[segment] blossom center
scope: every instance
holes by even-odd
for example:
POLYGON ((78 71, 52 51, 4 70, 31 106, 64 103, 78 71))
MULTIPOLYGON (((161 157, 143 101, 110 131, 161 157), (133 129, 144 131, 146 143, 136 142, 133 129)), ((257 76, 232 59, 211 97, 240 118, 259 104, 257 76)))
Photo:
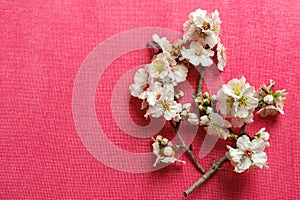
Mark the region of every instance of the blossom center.
POLYGON ((149 88, 149 84, 145 84, 144 86, 143 84, 142 90, 145 91, 149 88))
POLYGON ((237 83, 238 84, 233 85, 232 89, 237 96, 239 96, 241 93, 241 89, 242 89, 241 85, 237 83))
POLYGON ((267 117, 268 116, 270 115, 273 116, 277 114, 277 110, 273 109, 266 109, 265 113, 267 117))
POLYGON ((195 49, 195 55, 200 56, 201 56, 202 52, 202 49, 198 48, 199 49, 195 49))
POLYGON ((248 98, 244 96, 243 97, 239 99, 239 105, 242 106, 247 106, 247 100, 248 98))
POLYGON ((157 63, 156 61, 155 67, 155 71, 159 72, 159 73, 163 71, 163 65, 162 61, 158 61, 157 63))
POLYGON ((210 29, 210 24, 206 22, 205 22, 203 26, 203 29, 206 30, 210 29))
POLYGON ((226 100, 228 105, 231 106, 232 106, 234 102, 234 98, 229 96, 228 97, 226 100))
POLYGON ((244 155, 248 158, 251 158, 253 154, 252 150, 250 149, 248 149, 244 151, 244 155))
POLYGON ((170 106, 168 102, 166 102, 162 104, 163 109, 165 110, 169 110, 170 106))
POLYGON ((160 100, 161 94, 157 94, 156 97, 157 101, 159 98, 160 100))

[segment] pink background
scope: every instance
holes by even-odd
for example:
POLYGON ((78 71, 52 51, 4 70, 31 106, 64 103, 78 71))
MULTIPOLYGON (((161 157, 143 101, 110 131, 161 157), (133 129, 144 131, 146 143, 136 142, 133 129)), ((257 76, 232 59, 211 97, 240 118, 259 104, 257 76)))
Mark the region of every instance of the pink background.
MULTIPOLYGON (((194 192, 188 199, 295 199, 300 196, 299 141, 299 84, 299 57, 300 6, 299 1, 226 1, 200 1, 196 2, 178 1, 101 1, 65 1, 14 2, 4 0, 0 4, 0 36, 1 40, 0 57, 0 199, 26 198, 77 199, 184 199, 181 193, 199 178, 199 174, 186 155, 182 156, 183 160, 187 161, 187 165, 177 164, 169 166, 159 171, 142 174, 131 174, 114 170, 97 161, 84 147, 76 131, 72 114, 72 94, 75 77, 84 59, 101 41, 123 31, 144 27, 161 27, 181 31, 183 22, 187 19, 188 14, 199 7, 211 11, 219 9, 222 21, 222 41, 227 46, 228 64, 222 76, 224 81, 244 75, 251 84, 257 87, 271 78, 277 83, 276 89, 287 88, 289 94, 285 109, 286 114, 269 120, 262 120, 256 116, 257 122, 247 127, 247 131, 254 132, 265 126, 271 134, 271 147, 267 149, 270 169, 253 171, 237 175, 228 163, 224 164, 225 171, 219 172, 194 192)), ((125 73, 132 68, 149 61, 150 52, 141 50, 124 55, 115 61, 100 79, 95 100, 99 122, 106 125, 104 129, 111 141, 126 150, 134 152, 150 152, 150 140, 133 138, 123 134, 111 118, 111 113, 103 113, 109 101, 114 84, 125 73)), ((213 157, 220 158, 224 153, 226 143, 221 141, 212 152, 200 161, 206 169, 210 167, 213 157)), ((194 141, 194 151, 196 155, 204 137, 204 130, 200 130, 194 141)), ((188 77, 191 82, 196 84, 197 74, 192 72, 188 77)), ((134 115, 137 123, 145 124, 139 114, 134 115)))

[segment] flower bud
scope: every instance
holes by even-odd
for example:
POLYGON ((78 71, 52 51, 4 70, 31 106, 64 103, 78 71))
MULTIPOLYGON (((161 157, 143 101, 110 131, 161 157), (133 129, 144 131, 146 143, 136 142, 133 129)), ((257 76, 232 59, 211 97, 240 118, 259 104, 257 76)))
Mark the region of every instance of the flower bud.
POLYGON ((210 100, 208 99, 204 99, 203 102, 204 105, 209 105, 210 104, 210 100))
POLYGON ((207 107, 206 112, 207 114, 211 114, 209 113, 213 112, 213 108, 211 107, 207 107))
POLYGON ((206 111, 207 107, 202 105, 199 105, 199 110, 202 111, 206 111))
POLYGON ((168 146, 166 146, 163 150, 163 152, 162 152, 165 156, 169 157, 174 156, 175 152, 172 147, 168 146))
POLYGON ((237 139, 238 136, 236 134, 232 133, 231 132, 229 138, 233 140, 237 139))
POLYGON ((164 138, 160 135, 157 135, 156 140, 156 141, 161 142, 163 139, 164 138))
POLYGON ((162 146, 163 145, 167 145, 169 141, 167 138, 163 138, 161 141, 162 146))
POLYGON ((217 101, 217 96, 216 95, 212 95, 211 100, 213 101, 217 101))
POLYGON ((205 99, 209 99, 210 98, 210 94, 207 92, 206 91, 203 95, 203 96, 205 99))
POLYGON ((197 114, 193 113, 189 113, 188 116, 187 120, 190 124, 194 125, 198 125, 199 123, 199 119, 197 114))
POLYGON ((203 102, 201 97, 197 97, 196 99, 195 97, 195 103, 202 104, 203 102))
MULTIPOLYGON (((176 114, 173 118, 173 119, 175 122, 179 122, 181 119, 181 115, 180 114, 176 114)), ((185 112, 184 110, 181 114, 182 114, 183 117, 186 112, 186 110, 185 112)))
POLYGON ((205 116, 201 116, 200 119, 200 123, 201 125, 205 125, 208 124, 209 120, 210 121, 207 115, 203 115, 205 116))
POLYGON ((180 97, 184 96, 184 95, 183 91, 176 91, 174 96, 177 101, 180 97))
POLYGON ((263 100, 264 100, 265 103, 269 104, 273 104, 274 98, 272 95, 266 95, 263 100))

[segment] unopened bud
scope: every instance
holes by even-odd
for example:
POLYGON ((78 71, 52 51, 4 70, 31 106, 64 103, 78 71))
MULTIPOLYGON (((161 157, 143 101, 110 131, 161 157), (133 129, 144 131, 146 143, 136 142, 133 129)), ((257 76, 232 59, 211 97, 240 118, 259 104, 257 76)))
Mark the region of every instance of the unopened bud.
POLYGON ((209 99, 210 98, 210 94, 208 92, 204 92, 203 96, 205 99, 209 99))
POLYGON ((167 145, 169 141, 167 138, 163 138, 161 141, 162 146, 163 145, 167 145))
POLYGON ((230 133, 229 138, 233 140, 236 140, 238 136, 236 134, 232 133, 230 133))
POLYGON ((196 99, 195 97, 195 103, 202 104, 203 102, 202 98, 201 97, 197 97, 196 99))
POLYGON ((169 146, 165 147, 163 150, 163 154, 168 157, 174 156, 175 152, 173 148, 169 146))
POLYGON ((161 142, 163 139, 164 138, 160 135, 157 135, 156 140, 156 141, 161 142))
POLYGON ((177 101, 180 97, 184 96, 184 92, 182 91, 176 91, 174 96, 176 100, 177 98, 177 101))
POLYGON ((209 105, 210 104, 210 100, 208 99, 204 99, 203 102, 204 105, 209 105))
POLYGON ((273 104, 274 98, 272 95, 266 95, 263 100, 264 100, 265 103, 269 104, 273 104))
POLYGON ((206 112, 208 114, 212 113, 213 112, 213 108, 211 107, 207 107, 206 112))
POLYGON ((217 96, 216 95, 212 95, 211 98, 212 101, 217 101, 217 96))

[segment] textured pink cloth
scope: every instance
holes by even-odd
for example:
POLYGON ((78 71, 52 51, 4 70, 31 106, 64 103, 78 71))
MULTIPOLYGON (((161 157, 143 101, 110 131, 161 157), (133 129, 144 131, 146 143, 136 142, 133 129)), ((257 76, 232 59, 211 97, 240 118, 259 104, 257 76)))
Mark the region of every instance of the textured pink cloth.
MULTIPOLYGON (((266 121, 256 117, 257 122, 246 129, 253 132, 265 126, 271 134, 270 142, 271 146, 267 150, 270 170, 258 170, 236 175, 229 163, 224 164, 225 171, 220 171, 193 193, 188 199, 297 199, 300 195, 299 157, 300 153, 299 134, 300 107, 299 98, 299 57, 300 7, 299 1, 227 1, 133 1, 73 1, 64 1, 1 1, 0 6, 0 35, 1 39, 0 56, 0 199, 33 199, 38 198, 49 199, 184 199, 181 193, 197 180, 200 176, 186 155, 180 157, 188 163, 183 165, 179 163, 151 173, 133 174, 117 171, 106 166, 94 158, 83 145, 75 128, 72 112, 72 95, 75 78, 82 62, 93 49, 101 42, 115 34, 128 30, 144 27, 162 27, 182 32, 182 26, 189 13, 200 7, 210 11, 218 8, 222 21, 222 41, 227 46, 228 63, 222 75, 224 81, 244 75, 250 83, 257 87, 271 78, 276 82, 276 89, 287 88, 289 93, 284 115, 266 121)), ((115 61, 99 80, 95 102, 99 122, 103 124, 107 137, 115 144, 128 151, 151 152, 149 139, 139 139, 124 135, 114 122, 108 108, 114 85, 125 72, 150 60, 148 51, 137 51, 126 54, 115 61)), ((200 161, 206 169, 210 166, 213 158, 219 158, 224 154, 227 142, 218 142, 216 148, 200 161)), ((205 133, 201 129, 194 141, 194 152, 198 152, 205 133)), ((190 74, 189 80, 195 84, 198 74, 190 74)), ((141 117, 136 117, 137 123, 144 123, 141 117)))

